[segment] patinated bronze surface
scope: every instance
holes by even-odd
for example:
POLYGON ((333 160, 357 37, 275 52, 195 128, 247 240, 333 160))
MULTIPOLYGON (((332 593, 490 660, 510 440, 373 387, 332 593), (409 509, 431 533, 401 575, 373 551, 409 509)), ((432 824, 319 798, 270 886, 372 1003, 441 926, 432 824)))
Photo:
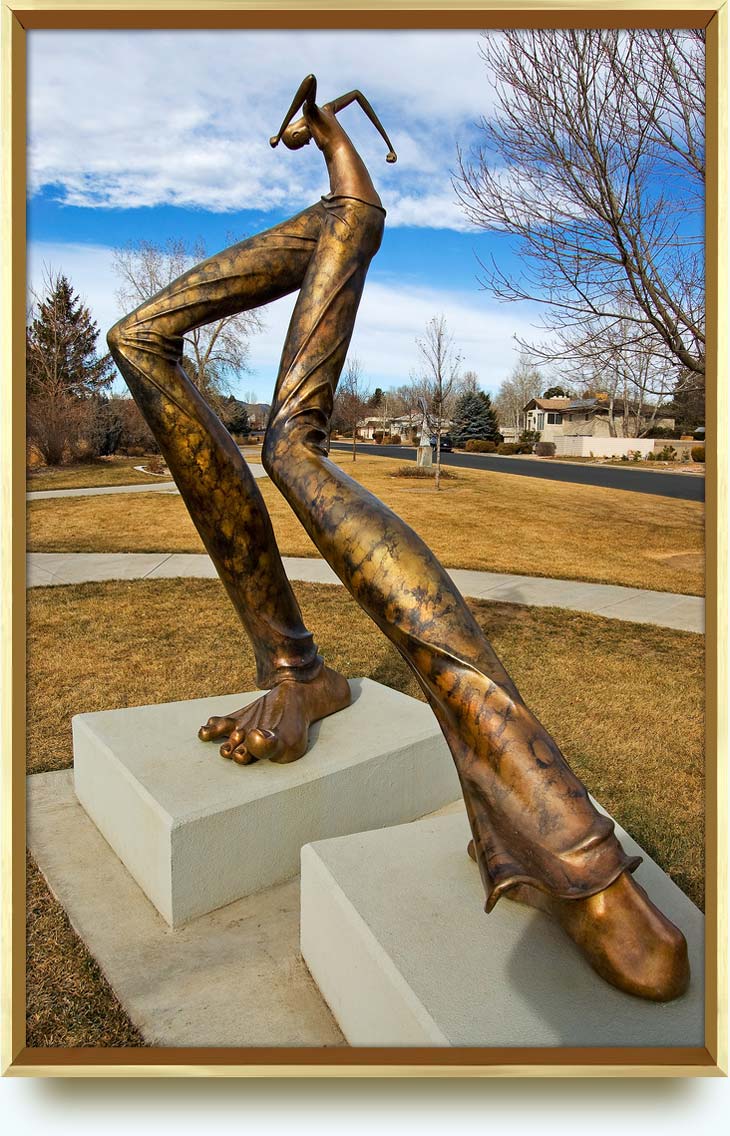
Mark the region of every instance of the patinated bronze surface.
POLYGON ((550 912, 608 981, 628 992, 663 1001, 681 994, 689 981, 686 945, 680 932, 656 909, 630 875, 639 861, 626 855, 615 837, 613 823, 597 812, 557 746, 526 705, 444 569, 419 537, 382 503, 328 459, 325 447, 335 388, 344 363, 368 267, 381 242, 385 213, 363 162, 335 116, 344 107, 356 101, 386 141, 388 162, 397 160, 389 139, 367 100, 357 90, 318 108, 313 75, 302 82, 272 146, 281 141, 292 151, 314 141, 325 157, 331 193, 298 215, 201 263, 118 323, 109 334, 110 350, 154 433, 195 523, 254 647, 260 685, 270 692, 238 714, 212 718, 199 730, 202 740, 225 739, 220 753, 243 765, 263 758, 285 763, 304 756, 309 724, 348 705, 350 688, 344 678, 324 665, 288 583, 262 497, 236 445, 180 367, 184 334, 200 325, 299 291, 283 351, 263 454, 265 468, 339 578, 412 667, 442 729, 456 764, 473 834, 470 850, 479 867, 490 911, 502 893, 550 912))

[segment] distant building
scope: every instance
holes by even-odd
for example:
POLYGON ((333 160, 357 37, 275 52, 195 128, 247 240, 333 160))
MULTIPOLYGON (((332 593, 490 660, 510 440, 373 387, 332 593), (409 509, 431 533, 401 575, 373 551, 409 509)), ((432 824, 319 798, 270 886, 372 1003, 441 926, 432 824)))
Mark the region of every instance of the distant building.
MULTIPOLYGON (((608 398, 598 396, 587 398, 534 398, 524 408, 527 429, 539 431, 543 441, 551 441, 568 436, 609 438, 613 437, 624 438, 624 404, 620 398, 613 402, 614 434, 611 429, 611 406, 608 398)), ((674 429, 675 419, 660 412, 651 424, 657 427, 674 429)), ((639 418, 639 429, 644 429, 652 419, 654 407, 645 407, 639 418)), ((635 412, 635 408, 629 405, 629 412, 635 412)))
MULTIPOLYGON (((524 408, 526 429, 539 432, 541 441, 555 442, 557 456, 613 456, 637 451, 645 454, 655 450, 654 439, 624 435, 624 405, 622 399, 615 399, 612 408, 608 397, 598 396, 586 398, 538 398, 530 400, 524 408), (614 417, 612 432, 611 409, 614 417)), ((654 406, 648 406, 638 417, 639 432, 650 425, 674 430, 675 419, 659 412, 653 420, 654 406)), ((636 425, 636 405, 628 408, 634 417, 634 429, 636 425)))
MULTIPOLYGON (((356 428, 358 437, 368 440, 372 440, 376 432, 393 435, 399 435, 404 443, 414 441, 420 430, 421 420, 420 416, 406 415, 383 418, 382 414, 366 417, 359 421, 356 428)), ((446 432, 452 424, 450 420, 443 419, 442 424, 442 433, 446 432)))
POLYGON ((270 404, 258 403, 254 404, 248 403, 244 403, 248 413, 250 428, 257 431, 266 429, 271 409, 270 404))
POLYGON ((538 398, 530 400, 525 406, 524 411, 527 430, 539 431, 541 435, 541 440, 547 441, 554 440, 555 435, 563 435, 563 414, 574 400, 568 397, 559 397, 555 398, 538 398))

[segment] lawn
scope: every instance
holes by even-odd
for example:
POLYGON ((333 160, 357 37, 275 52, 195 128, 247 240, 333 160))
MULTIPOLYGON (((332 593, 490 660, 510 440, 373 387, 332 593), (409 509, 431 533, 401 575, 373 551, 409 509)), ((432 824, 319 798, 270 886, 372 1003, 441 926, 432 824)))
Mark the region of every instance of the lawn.
POLYGON ((29 492, 66 489, 87 488, 140 484, 166 480, 158 475, 140 472, 134 466, 145 465, 151 459, 142 457, 116 457, 112 457, 55 467, 40 467, 28 470, 26 477, 26 489, 29 492))
MULTIPOLYGON (((699 503, 624 491, 530 479, 490 471, 458 470, 456 477, 443 482, 441 492, 416 480, 392 476, 402 466, 397 460, 359 456, 354 464, 349 454, 337 452, 332 459, 382 499, 422 536, 446 566, 608 583, 695 595, 704 593, 704 506, 699 503)), ((33 502, 28 505, 29 550, 47 552, 202 552, 202 546, 182 501, 176 497, 139 494, 33 502)), ((314 556, 318 553, 276 488, 265 479, 259 482, 283 555, 314 556)))
MULTIPOLYGON (((475 601, 470 605, 527 699, 593 793, 700 906, 703 893, 703 637, 563 611, 475 601)), ((218 581, 150 580, 31 589, 28 602, 28 769, 31 774, 72 765, 70 718, 75 713, 254 689, 254 656, 218 581), (57 648, 64 642, 62 663, 57 648)), ((28 1043, 32 1045, 140 1045, 139 1036, 31 862, 29 872, 28 1043)), ((305 616, 328 662, 350 676, 367 676, 420 699, 422 693, 399 655, 341 588, 300 584, 295 587, 305 616)), ((211 762, 221 760, 211 744, 211 762)))

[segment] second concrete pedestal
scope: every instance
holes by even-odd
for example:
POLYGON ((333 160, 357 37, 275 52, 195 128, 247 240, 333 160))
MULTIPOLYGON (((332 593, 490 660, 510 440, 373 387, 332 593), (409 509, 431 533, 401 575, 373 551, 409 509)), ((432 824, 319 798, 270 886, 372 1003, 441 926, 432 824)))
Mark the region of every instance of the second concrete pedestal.
POLYGON ((349 708, 312 726, 309 751, 302 760, 285 766, 264 761, 244 768, 219 757, 217 744, 199 742, 196 729, 212 714, 226 714, 260 696, 258 692, 81 715, 74 718, 74 790, 83 807, 164 919, 173 927, 296 875, 301 847, 307 842, 412 820, 457 799, 460 789, 451 757, 429 706, 370 680, 352 680, 353 703, 349 708))
MULTIPOLYGON (((674 1002, 660 1005, 620 992, 598 977, 564 932, 544 914, 503 898, 489 916, 483 912, 484 894, 478 871, 465 852, 471 833, 463 807, 455 814, 322 842, 302 849, 301 908, 301 946, 304 959, 350 1045, 366 1046, 656 1046, 701 1047, 704 1043, 703 916, 647 854, 635 876, 662 910, 683 930, 689 945, 692 980, 689 992, 674 1002)), ((630 854, 643 852, 627 834, 618 828, 619 839, 630 854)))

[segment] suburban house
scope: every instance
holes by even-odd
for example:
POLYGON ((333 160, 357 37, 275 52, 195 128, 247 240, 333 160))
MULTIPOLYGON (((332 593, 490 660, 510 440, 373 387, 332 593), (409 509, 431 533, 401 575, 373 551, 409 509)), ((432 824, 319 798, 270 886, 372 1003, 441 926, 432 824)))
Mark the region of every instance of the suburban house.
POLYGON ((260 403, 247 403, 245 404, 249 417, 250 428, 253 430, 262 430, 266 428, 271 410, 270 404, 260 403))
POLYGON ((533 431, 540 431, 542 441, 553 441, 556 435, 562 436, 564 432, 563 427, 563 414, 574 400, 568 397, 558 397, 556 398, 539 398, 533 399, 524 407, 525 423, 525 429, 533 431))
MULTIPOLYGON (((372 440, 376 432, 382 432, 386 434, 396 434, 401 436, 403 442, 410 442, 419 431, 422 420, 417 416, 407 415, 396 417, 386 416, 385 421, 382 414, 364 418, 357 423, 357 433, 360 438, 372 440)), ((443 431, 451 423, 444 420, 443 431)))
MULTIPOLYGON (((524 409, 526 429, 540 432, 541 441, 555 442, 556 453, 565 456, 612 456, 637 451, 643 454, 651 452, 656 448, 654 439, 623 436, 623 403, 621 399, 614 400, 612 408, 607 395, 587 398, 536 398, 527 403, 524 409), (611 410, 614 414, 613 433, 611 421, 611 410)), ((654 420, 653 426, 673 429, 676 421, 660 412, 654 420)), ((642 427, 648 423, 654 408, 649 406, 639 420, 642 427)))

